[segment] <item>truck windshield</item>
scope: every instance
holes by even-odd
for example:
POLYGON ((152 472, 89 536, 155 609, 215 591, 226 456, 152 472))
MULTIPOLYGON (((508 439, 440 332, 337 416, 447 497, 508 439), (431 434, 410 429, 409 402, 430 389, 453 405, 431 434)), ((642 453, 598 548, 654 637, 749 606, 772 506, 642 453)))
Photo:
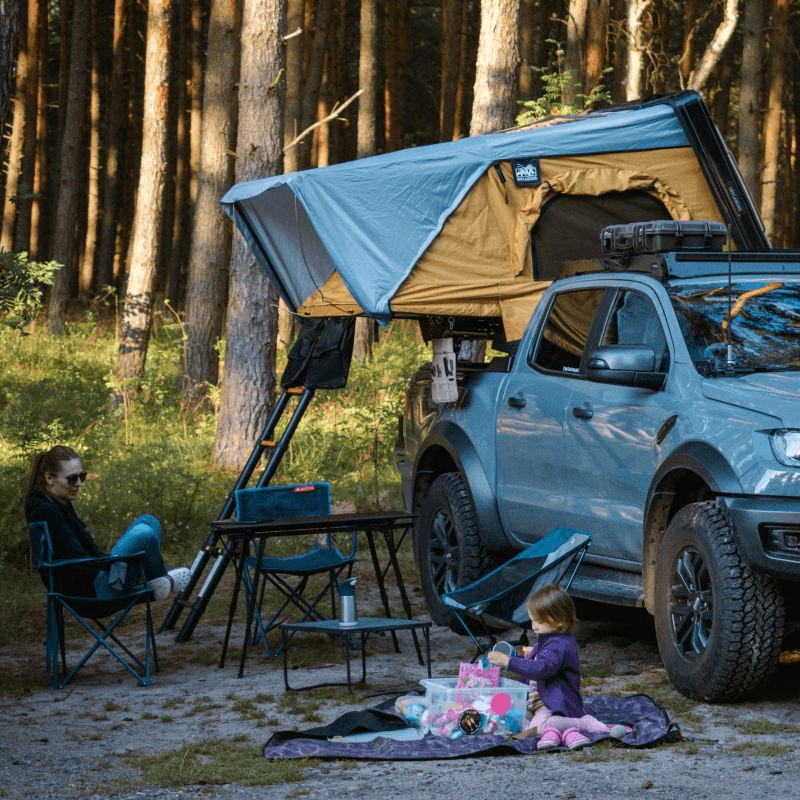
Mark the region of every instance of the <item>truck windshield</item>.
POLYGON ((687 346, 698 371, 705 375, 714 375, 763 371, 800 369, 800 283, 756 281, 740 281, 732 284, 682 284, 669 288, 670 296, 687 346))

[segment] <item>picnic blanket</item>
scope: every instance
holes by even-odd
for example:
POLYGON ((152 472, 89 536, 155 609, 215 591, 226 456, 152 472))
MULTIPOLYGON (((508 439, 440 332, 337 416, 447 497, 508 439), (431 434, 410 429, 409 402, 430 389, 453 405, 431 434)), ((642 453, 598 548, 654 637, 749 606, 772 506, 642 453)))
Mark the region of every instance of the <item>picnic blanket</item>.
MULTIPOLYGON (((263 747, 262 753, 265 758, 298 758, 309 757, 339 759, 430 760, 508 754, 529 754, 541 752, 536 750, 536 737, 520 739, 491 735, 466 736, 455 740, 432 734, 424 734, 408 725, 404 719, 385 706, 346 713, 328 725, 300 732, 292 731, 275 732, 263 747)), ((618 741, 628 747, 640 748, 678 740, 680 728, 669 720, 666 711, 647 695, 639 694, 627 697, 604 695, 584 697, 585 711, 606 723, 622 724, 632 728, 631 732, 618 741)), ((605 734, 586 734, 592 743, 608 738, 605 734)))

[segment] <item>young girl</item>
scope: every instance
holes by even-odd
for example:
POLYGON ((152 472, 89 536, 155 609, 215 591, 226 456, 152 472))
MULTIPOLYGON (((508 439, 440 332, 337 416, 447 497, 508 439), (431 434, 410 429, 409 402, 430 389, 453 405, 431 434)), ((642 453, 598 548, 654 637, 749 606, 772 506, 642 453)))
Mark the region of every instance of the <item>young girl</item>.
POLYGON ((533 593, 528 601, 528 611, 533 632, 537 635, 537 642, 525 657, 517 657, 494 651, 486 655, 490 662, 517 674, 536 685, 529 698, 529 710, 533 715, 526 729, 540 733, 537 749, 550 749, 563 745, 574 750, 591 742, 583 733, 617 734, 615 728, 606 725, 584 711, 580 688, 580 671, 577 641, 568 632, 576 620, 575 606, 571 597, 558 585, 548 584, 533 593))

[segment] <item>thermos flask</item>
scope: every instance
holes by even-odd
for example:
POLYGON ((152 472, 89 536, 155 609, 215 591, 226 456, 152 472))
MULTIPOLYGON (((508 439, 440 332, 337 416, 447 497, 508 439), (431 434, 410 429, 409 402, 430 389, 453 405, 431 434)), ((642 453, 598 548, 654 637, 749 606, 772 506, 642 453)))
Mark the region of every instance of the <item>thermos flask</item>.
POLYGON ((356 601, 354 588, 358 578, 350 578, 341 582, 339 588, 340 619, 339 625, 343 627, 351 627, 356 625, 357 620, 356 601))

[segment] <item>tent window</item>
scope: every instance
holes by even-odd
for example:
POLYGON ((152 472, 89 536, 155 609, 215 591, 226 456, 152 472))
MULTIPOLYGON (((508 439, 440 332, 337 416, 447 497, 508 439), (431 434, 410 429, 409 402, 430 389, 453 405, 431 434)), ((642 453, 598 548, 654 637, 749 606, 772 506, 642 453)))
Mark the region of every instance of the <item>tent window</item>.
POLYGON ((651 220, 672 219, 666 208, 658 199, 643 191, 631 190, 622 192, 611 192, 598 196, 561 194, 554 197, 546 203, 532 233, 533 276, 535 280, 553 280, 558 274, 564 261, 602 258, 601 231, 608 225, 651 220))

